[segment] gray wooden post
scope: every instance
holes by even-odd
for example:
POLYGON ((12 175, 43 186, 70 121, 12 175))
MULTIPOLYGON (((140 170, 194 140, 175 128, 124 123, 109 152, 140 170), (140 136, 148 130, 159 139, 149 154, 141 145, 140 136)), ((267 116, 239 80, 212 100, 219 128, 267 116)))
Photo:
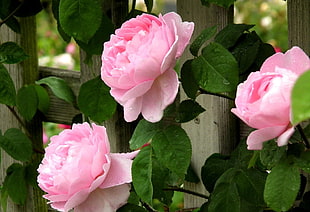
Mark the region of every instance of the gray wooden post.
MULTIPOLYGON (((217 97, 206 95, 202 95, 198 97, 198 102, 207 110, 195 120, 185 124, 183 124, 183 128, 186 130, 192 141, 193 152, 192 161, 192 165, 197 174, 200 175, 200 171, 207 157, 216 152, 227 154, 232 150, 235 145, 237 136, 237 130, 235 120, 229 109, 233 106, 233 102, 228 100, 217 97)), ((216 25, 218 25, 218 29, 221 29, 229 23, 233 22, 233 8, 226 9, 213 5, 208 8, 201 5, 200 0, 177 0, 177 10, 184 20, 189 21, 193 21, 195 24, 194 39, 204 28, 216 25)), ((189 208, 198 207, 207 200, 201 198, 185 194, 185 208, 189 208)), ((190 190, 193 190, 200 193, 205 193, 205 187, 200 183, 198 184, 186 183, 185 187, 190 190)), ((184 98, 184 94, 181 91, 181 98, 184 98)), ((190 57, 189 55, 185 55, 186 59, 190 57)))
MULTIPOLYGON (((20 88, 22 85, 32 83, 39 78, 36 42, 36 26, 35 17, 20 18, 21 30, 21 34, 16 34, 5 26, 0 27, 0 42, 2 43, 8 41, 16 42, 22 46, 27 54, 31 57, 19 64, 9 65, 7 67, 15 83, 16 90, 20 88)), ((23 211, 36 212, 42 212, 47 211, 47 206, 46 201, 42 198, 43 192, 38 188, 29 188, 28 198, 26 202, 25 206, 18 206, 9 201, 7 211, 12 212, 19 212, 23 211)), ((32 122, 26 123, 27 129, 31 133, 31 138, 36 149, 42 149, 42 123, 38 116, 32 122)), ((20 124, 8 109, 4 106, 0 104, 0 128, 3 132, 9 128, 21 128, 20 124)), ((0 182, 3 182, 6 174, 6 170, 14 161, 11 157, 7 155, 2 151, 2 155, 0 177, 0 182)), ((34 157, 39 163, 44 155, 40 154, 35 154, 34 157)))
POLYGON ((294 46, 296 45, 300 47, 309 55, 310 53, 310 1, 308 0, 288 0, 287 3, 288 28, 288 37, 289 47, 294 46))

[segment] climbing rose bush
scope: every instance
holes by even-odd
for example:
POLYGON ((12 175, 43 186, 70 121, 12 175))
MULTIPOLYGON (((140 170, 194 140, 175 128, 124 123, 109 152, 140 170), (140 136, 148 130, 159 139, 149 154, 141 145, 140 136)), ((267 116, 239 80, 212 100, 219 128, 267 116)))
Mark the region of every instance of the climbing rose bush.
POLYGON ((263 64, 260 71, 254 72, 250 74, 245 82, 241 83, 238 87, 235 101, 236 107, 231 110, 236 115, 248 125, 256 130, 250 133, 247 140, 248 149, 254 150, 258 150, 262 149, 262 143, 269 140, 276 138, 278 146, 287 145, 289 137, 294 133, 294 128, 291 124, 291 90, 297 78, 304 72, 310 68, 310 61, 308 56, 298 47, 293 47, 284 54, 282 53, 277 53, 268 58, 263 64))
POLYGON ((104 43, 104 50, 102 56, 101 78, 111 89, 111 94, 115 99, 119 103, 124 107, 124 117, 127 122, 135 121, 141 112, 145 119, 151 122, 157 122, 162 118, 164 109, 173 102, 177 94, 179 85, 177 73, 173 70, 176 63, 176 59, 181 56, 192 35, 195 23, 183 22, 178 14, 172 12, 164 15, 155 16, 147 14, 143 14, 124 23, 121 27, 115 31, 115 35, 111 35, 110 41, 104 43))
POLYGON ((45 155, 38 169, 39 175, 37 180, 40 188, 47 193, 44 197, 50 201, 52 207, 60 211, 68 211, 74 208, 74 212, 83 212, 87 211, 94 212, 113 212, 126 203, 129 196, 130 184, 132 180, 131 171, 132 160, 138 152, 120 154, 116 153, 110 153, 110 144, 104 127, 93 124, 91 126, 87 123, 79 124, 73 125, 72 129, 66 129, 58 135, 51 137, 51 141, 45 151, 45 155))

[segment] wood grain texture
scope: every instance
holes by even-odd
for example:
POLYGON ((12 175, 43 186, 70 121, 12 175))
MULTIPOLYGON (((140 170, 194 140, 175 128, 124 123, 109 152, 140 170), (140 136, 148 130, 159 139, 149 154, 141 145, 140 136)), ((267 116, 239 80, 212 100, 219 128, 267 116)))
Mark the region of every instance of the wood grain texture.
MULTIPOLYGON (((200 115, 197 119, 188 123, 182 125, 190 137, 192 141, 193 154, 192 159, 192 165, 197 174, 200 176, 200 171, 207 157, 216 152, 227 154, 232 150, 235 145, 237 138, 237 129, 236 120, 230 112, 230 108, 233 106, 233 102, 228 100, 213 96, 205 95, 200 95, 197 100, 207 111, 200 115)), ((188 21, 193 21, 195 24, 194 39, 204 28, 217 25, 220 30, 229 23, 233 22, 233 8, 227 9, 212 5, 209 8, 201 5, 200 0, 177 0, 177 9, 183 20, 188 21)), ((200 207, 206 200, 198 197, 185 194, 185 208, 200 207)), ((205 189, 202 183, 197 184, 189 183, 185 184, 186 189, 193 190, 200 193, 206 193, 205 189)), ((183 60, 191 58, 190 54, 185 54, 183 60)), ((184 92, 181 92, 181 99, 185 98, 184 92)))
POLYGON ((309 56, 310 54, 310 0, 287 0, 287 5, 288 27, 288 39, 289 45, 290 47, 294 46, 298 46, 302 48, 309 56))
MULTIPOLYGON (((8 41, 17 42, 29 56, 28 59, 18 64, 8 65, 6 66, 15 84, 16 90, 26 84, 32 83, 39 78, 36 42, 36 28, 35 17, 20 18, 21 34, 18 35, 5 26, 0 27, 0 42, 2 43, 8 41)), ((43 192, 38 188, 29 187, 27 200, 25 206, 18 206, 10 201, 8 202, 7 211, 12 212, 42 212, 47 211, 47 206, 46 201, 42 198, 43 192)), ((26 128, 29 133, 32 140, 34 148, 38 149, 42 149, 42 125, 40 117, 36 116, 32 122, 25 122, 26 128)), ((8 109, 4 106, 0 104, 0 128, 3 133, 10 128, 21 128, 21 125, 8 109)), ((2 155, 0 177, 0 182, 3 182, 6 174, 6 168, 16 161, 2 151, 2 155)), ((43 155, 39 154, 34 154, 34 160, 41 161, 43 155)))

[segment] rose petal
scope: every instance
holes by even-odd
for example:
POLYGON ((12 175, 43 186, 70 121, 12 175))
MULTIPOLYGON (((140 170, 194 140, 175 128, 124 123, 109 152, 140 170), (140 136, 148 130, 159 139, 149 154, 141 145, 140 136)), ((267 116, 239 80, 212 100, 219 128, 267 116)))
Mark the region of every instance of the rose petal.
POLYGON ((290 138, 293 134, 295 131, 294 127, 290 127, 277 138, 277 142, 278 146, 282 146, 287 145, 290 138))
POLYGON ((284 54, 280 52, 273 55, 268 58, 263 64, 261 68, 261 72, 263 73, 268 72, 272 72, 277 69, 275 68, 277 67, 287 69, 292 71, 299 75, 306 71, 306 70, 310 69, 310 61, 309 57, 305 54, 303 50, 296 46, 294 46, 284 54))
POLYGON ((128 198, 130 194, 130 187, 127 183, 122 185, 113 187, 105 189, 97 189, 89 195, 87 199, 81 204, 76 207, 75 206, 74 212, 114 212, 120 207, 125 204, 126 204, 128 198))
POLYGON ((277 137, 283 133, 287 127, 288 126, 276 126, 272 127, 269 127, 261 129, 256 130, 250 133, 250 134, 247 139, 247 143, 249 151, 250 150, 261 150, 263 146, 263 142, 273 139, 277 137))
POLYGON ((123 106, 124 108, 124 117, 125 121, 130 122, 136 120, 140 113, 142 109, 142 97, 138 97, 138 98, 128 100, 123 106))
POLYGON ((173 69, 169 69, 171 70, 167 71, 162 75, 154 82, 152 87, 143 97, 143 99, 142 114, 145 119, 151 122, 155 122, 159 121, 162 117, 164 108, 165 108, 174 101, 178 91, 179 82, 178 81, 178 77, 176 73, 173 69))

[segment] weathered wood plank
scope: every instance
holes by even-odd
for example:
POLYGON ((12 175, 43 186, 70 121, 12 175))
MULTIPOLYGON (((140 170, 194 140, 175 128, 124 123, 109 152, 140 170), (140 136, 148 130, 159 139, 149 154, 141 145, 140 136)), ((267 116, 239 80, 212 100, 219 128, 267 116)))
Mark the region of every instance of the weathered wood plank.
MULTIPOLYGON (((38 79, 39 74, 38 69, 38 63, 36 43, 36 28, 35 17, 20 18, 21 34, 19 35, 15 33, 5 26, 0 27, 0 42, 13 41, 21 45, 25 51, 30 57, 22 63, 10 65, 7 66, 9 72, 15 84, 17 90, 25 84, 33 83, 34 81, 38 79)), ((35 188, 29 187, 27 200, 25 206, 19 206, 9 201, 7 211, 14 212, 42 212, 47 211, 47 206, 46 201, 42 198, 43 192, 37 187, 35 188)), ((39 149, 43 148, 42 145, 42 124, 39 117, 35 117, 33 121, 29 122, 26 122, 26 128, 30 135, 33 142, 34 148, 39 149)), ((9 128, 21 128, 21 125, 8 109, 4 105, 0 105, 0 128, 3 132, 9 128)), ((11 165, 15 161, 9 156, 2 151, 1 169, 0 174, 0 182, 2 183, 5 177, 7 167, 11 165)), ((34 157, 37 162, 40 162, 42 158, 42 154, 35 154, 34 157)))
MULTIPOLYGON (((235 145, 237 134, 236 120, 230 112, 233 102, 228 100, 213 96, 205 95, 201 96, 196 100, 207 110, 195 120, 185 124, 183 124, 183 128, 186 130, 192 141, 193 154, 192 159, 192 165, 197 174, 200 175, 200 171, 205 161, 205 159, 213 153, 218 152, 225 154, 229 153, 235 145)), ((233 21, 233 8, 227 9, 212 5, 209 8, 202 6, 200 0, 177 0, 177 10, 184 20, 189 21, 193 21, 195 24, 194 39, 204 28, 212 26, 218 25, 218 29, 222 29, 224 26, 233 21)), ((198 197, 185 194, 185 208, 198 207, 207 200, 198 197)), ((185 187, 190 190, 193 190, 200 193, 207 193, 202 183, 196 184, 186 182, 185 187)), ((185 54, 183 59, 192 57, 185 54)), ((181 91, 181 99, 186 97, 181 91)))
POLYGON ((309 55, 310 53, 310 0, 288 0, 287 3, 288 28, 288 38, 289 46, 291 47, 296 45, 300 47, 309 55))

